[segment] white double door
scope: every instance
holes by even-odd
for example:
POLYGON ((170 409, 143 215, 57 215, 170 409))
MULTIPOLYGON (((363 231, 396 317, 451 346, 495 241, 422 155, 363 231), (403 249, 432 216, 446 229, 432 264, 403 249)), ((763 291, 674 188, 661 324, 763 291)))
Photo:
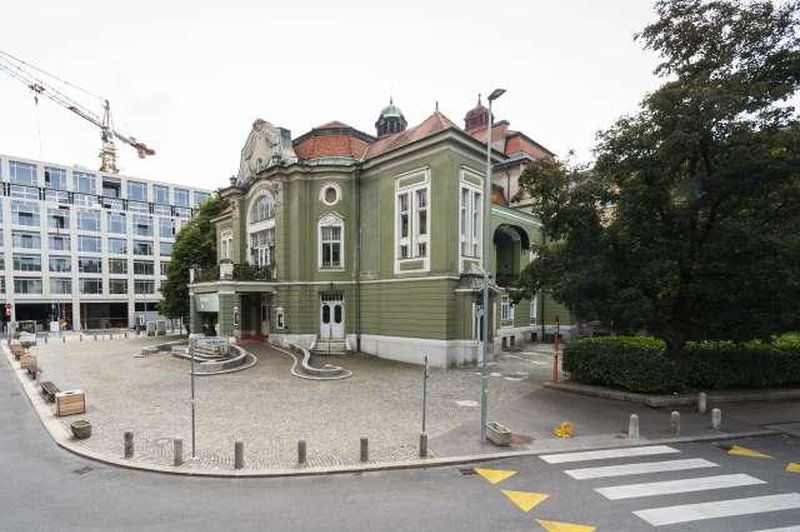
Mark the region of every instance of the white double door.
POLYGON ((339 297, 325 297, 323 296, 320 301, 320 338, 326 339, 344 338, 344 315, 343 300, 339 297))

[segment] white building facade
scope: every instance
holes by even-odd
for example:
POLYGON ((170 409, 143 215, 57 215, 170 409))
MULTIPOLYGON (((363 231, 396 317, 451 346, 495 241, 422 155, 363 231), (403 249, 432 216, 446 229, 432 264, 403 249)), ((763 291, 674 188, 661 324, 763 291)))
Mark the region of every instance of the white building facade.
POLYGON ((192 216, 197 206, 212 194, 208 190, 143 179, 9 156, 0 155, 0 228, 3 234, 0 243, 0 296, 4 304, 0 313, 4 330, 10 322, 37 322, 37 330, 89 330, 132 327, 156 319, 161 283, 165 280, 175 235, 192 216))

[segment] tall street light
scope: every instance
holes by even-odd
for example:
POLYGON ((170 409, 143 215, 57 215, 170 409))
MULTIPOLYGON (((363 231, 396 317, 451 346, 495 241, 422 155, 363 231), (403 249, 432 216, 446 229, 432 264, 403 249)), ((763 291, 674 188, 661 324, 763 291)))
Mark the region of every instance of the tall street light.
POLYGON ((481 347, 481 441, 486 442, 487 409, 487 384, 488 376, 487 372, 488 342, 489 290, 489 264, 490 242, 489 234, 490 230, 491 180, 492 167, 491 162, 492 138, 493 121, 492 102, 505 93, 505 89, 497 88, 491 92, 488 98, 488 106, 489 116, 487 125, 486 146, 486 173, 483 190, 483 228, 482 233, 483 247, 482 258, 483 280, 482 336, 481 347))

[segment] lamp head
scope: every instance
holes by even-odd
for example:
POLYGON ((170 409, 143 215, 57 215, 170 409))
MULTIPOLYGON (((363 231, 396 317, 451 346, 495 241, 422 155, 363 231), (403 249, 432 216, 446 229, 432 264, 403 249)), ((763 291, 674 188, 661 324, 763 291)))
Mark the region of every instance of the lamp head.
POLYGON ((490 101, 494 101, 506 92, 506 90, 501 88, 496 88, 498 89, 493 90, 489 96, 488 95, 488 100, 490 101))

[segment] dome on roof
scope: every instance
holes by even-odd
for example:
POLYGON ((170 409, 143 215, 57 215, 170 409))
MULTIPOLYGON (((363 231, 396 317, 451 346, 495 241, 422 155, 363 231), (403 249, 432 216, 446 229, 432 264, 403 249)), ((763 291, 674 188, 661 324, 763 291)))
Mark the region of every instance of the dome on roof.
POLYGON ((476 106, 467 112, 464 119, 465 123, 465 130, 470 131, 482 128, 487 127, 489 123, 489 109, 482 105, 480 93, 476 106))
POLYGON ((397 133, 406 130, 407 123, 401 110, 393 104, 393 100, 390 96, 390 101, 388 105, 383 108, 375 125, 377 132, 379 138, 391 134, 397 133))

